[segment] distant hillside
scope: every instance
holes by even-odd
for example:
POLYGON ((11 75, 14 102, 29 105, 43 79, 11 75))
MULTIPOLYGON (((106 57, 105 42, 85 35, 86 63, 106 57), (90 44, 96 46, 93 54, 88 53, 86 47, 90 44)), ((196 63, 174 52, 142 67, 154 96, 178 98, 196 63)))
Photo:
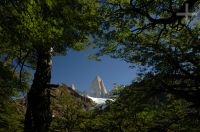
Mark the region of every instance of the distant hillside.
MULTIPOLYGON (((51 126, 50 128, 50 132, 61 131, 67 130, 72 131, 72 130, 75 131, 80 130, 83 125, 81 123, 88 119, 89 110, 96 105, 91 99, 85 96, 80 95, 79 93, 75 91, 70 87, 64 84, 63 84, 56 88, 52 88, 50 94, 51 92, 51 100, 52 120, 51 126)), ((26 103, 27 103, 25 98, 20 98, 22 99, 17 99, 15 100, 16 106, 17 108, 16 109, 23 117, 23 119, 26 111, 26 103)), ((22 126, 24 125, 22 124, 21 124, 22 126)))
POLYGON ((53 100, 60 96, 64 94, 65 95, 67 96, 69 94, 76 100, 80 102, 82 104, 83 108, 87 109, 86 110, 90 107, 94 106, 95 104, 91 99, 86 96, 83 96, 79 94, 79 93, 75 91, 70 87, 66 86, 68 85, 63 84, 61 85, 57 88, 51 90, 51 95, 53 96, 52 100, 53 100))
POLYGON ((86 97, 82 96, 75 91, 71 88, 63 84, 57 88, 51 90, 51 96, 52 94, 51 102, 51 106, 53 119, 50 128, 52 132, 59 131, 79 131, 83 126, 82 121, 83 123, 85 119, 86 121, 90 112, 88 110, 96 104, 90 99, 86 97))
MULTIPOLYGON (((75 101, 78 101, 85 110, 88 110, 89 108, 94 106, 95 104, 91 99, 85 96, 83 96, 78 93, 71 88, 64 84, 61 85, 57 88, 55 88, 51 89, 51 96, 52 94, 51 101, 52 101, 51 105, 53 105, 53 102, 56 102, 55 100, 59 98, 62 94, 62 96, 67 96, 71 95, 70 98, 71 98, 75 101)), ((25 113, 26 107, 26 99, 24 98, 19 98, 21 99, 17 99, 14 101, 18 104, 16 105, 20 108, 16 108, 22 112, 20 113, 25 113)), ((56 105, 59 105, 59 101, 58 103, 57 101, 58 104, 56 105)), ((55 111, 57 110, 52 110, 55 111)))

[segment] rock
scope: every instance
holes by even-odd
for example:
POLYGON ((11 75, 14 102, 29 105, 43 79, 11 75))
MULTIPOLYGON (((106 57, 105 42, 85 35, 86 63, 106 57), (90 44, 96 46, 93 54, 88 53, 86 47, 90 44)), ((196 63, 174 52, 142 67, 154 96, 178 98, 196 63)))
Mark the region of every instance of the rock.
POLYGON ((98 76, 92 81, 91 86, 88 92, 89 95, 93 97, 102 98, 103 98, 107 97, 108 93, 103 81, 100 77, 101 76, 98 76))

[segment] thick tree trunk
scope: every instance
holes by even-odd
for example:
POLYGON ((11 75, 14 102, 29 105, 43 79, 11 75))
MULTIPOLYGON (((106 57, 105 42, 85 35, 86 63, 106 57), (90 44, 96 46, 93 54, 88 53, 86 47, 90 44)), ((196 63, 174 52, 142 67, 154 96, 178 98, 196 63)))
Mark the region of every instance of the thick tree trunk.
POLYGON ((48 85, 50 83, 51 75, 51 70, 52 60, 50 50, 49 51, 44 49, 37 49, 37 66, 36 71, 34 77, 33 83, 29 92, 27 96, 28 101, 26 115, 25 114, 24 132, 44 132, 48 131, 49 126, 51 122, 51 117, 52 119, 50 108, 50 95, 48 85))

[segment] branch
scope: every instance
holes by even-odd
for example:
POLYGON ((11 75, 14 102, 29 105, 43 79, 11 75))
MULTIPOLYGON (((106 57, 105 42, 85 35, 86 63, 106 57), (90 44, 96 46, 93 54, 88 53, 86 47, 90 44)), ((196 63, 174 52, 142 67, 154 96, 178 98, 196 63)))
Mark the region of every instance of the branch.
POLYGON ((19 65, 22 64, 21 68, 22 67, 25 65, 25 62, 28 56, 30 55, 31 51, 29 49, 23 58, 22 57, 21 53, 22 55, 21 51, 22 52, 20 48, 20 56, 18 58, 18 62, 15 67, 14 66, 13 73, 14 73, 19 65))
MULTIPOLYGON (((135 8, 137 7, 133 4, 133 0, 130 0, 131 11, 136 12, 141 15, 147 18, 150 22, 156 24, 154 25, 159 24, 166 24, 164 25, 174 23, 178 20, 179 21, 185 16, 177 16, 176 13, 179 12, 184 12, 185 10, 185 4, 188 4, 189 5, 189 9, 193 8, 193 7, 198 0, 189 0, 185 1, 178 11, 176 11, 176 12, 172 10, 172 7, 171 7, 169 12, 172 14, 170 17, 166 18, 162 18, 156 19, 150 16, 148 12, 147 11, 145 12, 140 9, 141 8, 135 8)), ((172 1, 170 0, 170 5, 172 5, 172 1)))
POLYGON ((158 37, 156 41, 156 45, 157 45, 161 37, 163 32, 166 28, 166 25, 164 25, 164 26, 160 31, 158 37))
POLYGON ((33 69, 36 69, 36 67, 31 66, 24 64, 24 68, 25 67, 33 69))

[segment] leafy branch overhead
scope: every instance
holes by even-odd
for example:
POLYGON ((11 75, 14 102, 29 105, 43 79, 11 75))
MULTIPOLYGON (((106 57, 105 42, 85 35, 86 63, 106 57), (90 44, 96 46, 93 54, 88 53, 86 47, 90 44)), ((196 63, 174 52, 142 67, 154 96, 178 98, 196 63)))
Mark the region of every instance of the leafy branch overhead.
POLYGON ((185 4, 189 4, 189 12, 193 12, 197 11, 199 2, 198 0, 190 0, 184 1, 180 0, 174 1, 163 0, 159 1, 148 0, 144 1, 136 0, 124 0, 116 1, 110 0, 105 2, 104 1, 102 12, 101 12, 103 17, 102 20, 102 33, 107 35, 102 35, 102 39, 103 38, 107 40, 113 40, 111 41, 99 43, 102 45, 105 43, 109 43, 112 47, 112 49, 103 50, 107 53, 113 50, 117 50, 117 44, 114 42, 123 43, 128 43, 125 45, 132 44, 135 40, 138 44, 137 40, 142 37, 146 38, 151 36, 152 42, 157 43, 161 40, 163 34, 170 32, 169 30, 173 29, 178 31, 188 26, 184 20, 184 16, 176 15, 180 12, 185 12, 185 4))
POLYGON ((36 0, 24 1, 17 1, 5 0, 0 2, 0 14, 1 18, 0 23, 1 36, 0 39, 1 45, 0 49, 6 58, 11 58, 11 64, 14 65, 14 71, 20 70, 20 78, 22 78, 22 72, 25 66, 34 67, 35 71, 33 82, 27 96, 28 103, 27 106, 24 131, 44 131, 48 130, 51 121, 50 100, 49 92, 47 86, 50 86, 51 75, 52 55, 66 54, 69 48, 80 50, 84 49, 89 43, 89 35, 97 32, 99 27, 98 28, 97 13, 98 3, 94 1, 82 0, 69 1, 63 0, 45 0, 40 1, 36 0), (12 49, 14 50, 6 50, 8 49, 12 49))
MULTIPOLYGON (((185 5, 188 4, 189 12, 196 12, 200 3, 198 0, 178 0, 174 1, 164 0, 159 1, 147 0, 143 1, 137 0, 122 0, 116 1, 110 0, 104 2, 102 6, 102 23, 101 25, 102 29, 100 35, 96 37, 96 43, 100 50, 97 54, 97 56, 108 54, 115 58, 120 58, 133 65, 138 65, 147 69, 142 72, 142 78, 149 74, 145 74, 149 72, 162 82, 166 89, 178 96, 188 93, 188 97, 187 99, 198 105, 200 85, 199 83, 200 67, 199 58, 200 30, 199 21, 194 17, 190 18, 190 23, 186 22, 184 17, 176 14, 180 12, 185 12, 185 5), (192 92, 188 91, 192 90, 192 92)), ((183 98, 187 98, 182 96, 181 96, 183 98)))

